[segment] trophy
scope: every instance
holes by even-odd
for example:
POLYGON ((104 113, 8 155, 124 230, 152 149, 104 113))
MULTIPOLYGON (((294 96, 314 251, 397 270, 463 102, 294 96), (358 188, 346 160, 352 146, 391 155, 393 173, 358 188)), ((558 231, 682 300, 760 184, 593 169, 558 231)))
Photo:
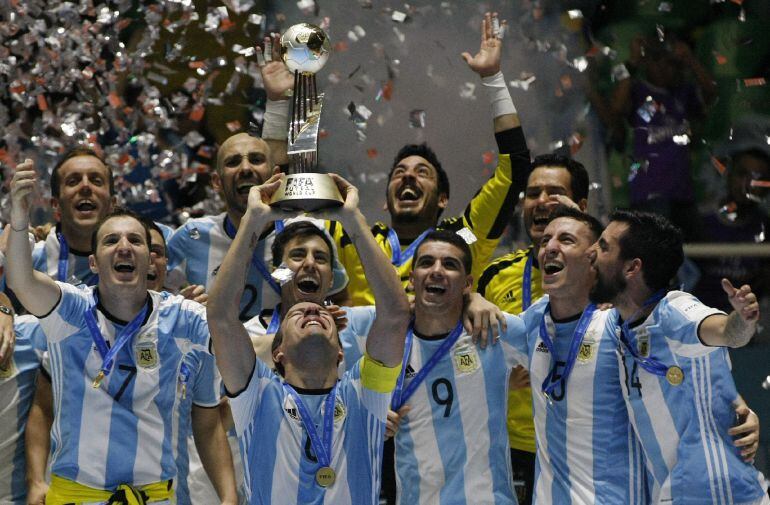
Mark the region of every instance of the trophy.
POLYGON ((294 74, 294 84, 288 135, 289 174, 285 178, 271 200, 271 205, 287 210, 299 210, 310 211, 342 205, 343 199, 333 179, 327 174, 317 173, 317 153, 319 126, 323 95, 317 92, 315 73, 321 69, 328 59, 331 44, 327 35, 320 27, 305 22, 290 27, 281 37, 281 53, 283 61, 294 74))

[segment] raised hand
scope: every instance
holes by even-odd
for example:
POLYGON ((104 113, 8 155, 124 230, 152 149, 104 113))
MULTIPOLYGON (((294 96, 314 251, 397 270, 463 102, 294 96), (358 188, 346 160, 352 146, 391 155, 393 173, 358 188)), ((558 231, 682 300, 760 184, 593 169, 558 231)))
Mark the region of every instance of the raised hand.
POLYGON ((294 75, 286 66, 282 60, 280 52, 280 34, 273 33, 268 37, 264 37, 264 48, 257 46, 256 51, 257 61, 259 66, 268 100, 274 101, 285 100, 293 89, 294 81, 294 75))
POLYGON ((497 13, 491 13, 487 12, 482 20, 481 33, 481 44, 478 53, 472 56, 467 52, 463 52, 461 55, 471 69, 482 77, 486 77, 494 75, 500 71, 501 50, 502 46, 501 35, 507 22, 504 20, 500 23, 497 13))
POLYGON ((37 175, 35 170, 33 161, 27 158, 24 162, 19 164, 12 178, 10 186, 11 198, 11 216, 10 221, 11 227, 15 230, 21 230, 28 227, 29 219, 29 213, 31 202, 31 196, 35 189, 37 181, 37 175))
POLYGON ((735 310, 743 320, 749 323, 753 323, 759 321, 759 306, 756 295, 752 291, 750 285, 744 285, 739 288, 735 288, 727 278, 722 278, 722 285, 723 289, 728 296, 728 300, 735 310))
POLYGON ((342 207, 324 209, 314 213, 314 216, 322 219, 339 221, 344 226, 353 218, 358 210, 359 202, 358 189, 345 179, 337 174, 331 173, 329 175, 335 182, 343 198, 344 202, 342 207))

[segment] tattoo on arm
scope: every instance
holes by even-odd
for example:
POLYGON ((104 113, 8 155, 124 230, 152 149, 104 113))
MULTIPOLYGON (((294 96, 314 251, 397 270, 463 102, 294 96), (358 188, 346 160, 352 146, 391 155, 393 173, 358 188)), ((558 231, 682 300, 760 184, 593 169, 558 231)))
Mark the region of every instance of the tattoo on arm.
POLYGON ((249 245, 250 250, 251 249, 255 249, 257 245, 259 239, 258 235, 255 231, 252 235, 249 245))

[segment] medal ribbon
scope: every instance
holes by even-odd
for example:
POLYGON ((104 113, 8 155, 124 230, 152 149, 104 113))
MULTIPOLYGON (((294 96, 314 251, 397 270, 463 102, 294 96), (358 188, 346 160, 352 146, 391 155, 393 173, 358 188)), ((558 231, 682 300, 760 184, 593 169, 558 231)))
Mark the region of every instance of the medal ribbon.
POLYGON ((59 257, 58 259, 57 280, 66 283, 68 278, 67 276, 68 264, 69 248, 65 238, 62 233, 58 232, 56 234, 60 247, 59 257))
POLYGON ((660 376, 665 376, 669 367, 654 359, 649 357, 643 357, 638 353, 636 345, 635 336, 632 332, 629 325, 645 308, 658 303, 661 299, 665 297, 665 291, 661 290, 654 294, 644 302, 641 308, 637 311, 628 319, 621 324, 621 343, 639 365, 648 372, 660 376))
MULTIPOLYGON (((554 375, 552 372, 548 374, 542 385, 542 390, 543 394, 550 398, 554 390, 560 381, 566 382, 574 366, 577 356, 579 350, 586 332, 596 309, 595 305, 592 303, 585 308, 575 329, 572 338, 564 370, 559 380, 553 380, 554 375)), ((550 315, 550 305, 547 307, 540 325, 540 337, 548 349, 556 366, 556 354, 553 340, 555 337, 555 326, 550 315)))
MULTIPOLYGON (((251 263, 258 271, 263 278, 276 293, 280 295, 281 291, 280 285, 273 279, 270 271, 263 261, 257 257, 257 252, 255 251, 251 259, 251 263)), ((227 215, 225 218, 224 225, 226 233, 233 240, 237 231, 227 215)), ((277 221, 275 227, 277 232, 280 232, 283 228, 283 222, 280 222, 280 229, 277 221)))
POLYGON ((414 320, 411 322, 407 331, 402 367, 393 395, 392 404, 392 409, 397 412, 408 400, 414 393, 419 386, 425 379, 427 375, 448 352, 458 339, 463 330, 462 319, 444 340, 441 345, 419 371, 408 385, 404 389, 405 374, 408 363, 412 345, 414 320))
POLYGON ((533 263, 533 256, 534 252, 530 250, 524 269, 522 283, 522 312, 531 306, 531 283, 533 263))
POLYGON ((293 398, 297 408, 301 423, 305 428, 318 461, 320 467, 331 467, 332 441, 334 422, 334 414, 337 388, 337 383, 332 389, 325 401, 324 406, 323 431, 323 440, 320 439, 314 424, 310 413, 300 396, 292 386, 283 382, 284 389, 293 398))
POLYGON ((266 330, 266 335, 274 334, 278 331, 281 321, 281 306, 279 303, 273 310, 269 324, 266 330))
POLYGON ((423 232, 411 243, 407 249, 402 252, 399 239, 395 231, 391 227, 388 231, 387 238, 391 248, 391 262, 395 267, 400 267, 408 261, 411 260, 418 247, 428 233, 432 232, 435 228, 429 228, 423 232))
POLYGON ((100 373, 106 376, 110 373, 114 364, 115 356, 126 344, 130 340, 135 336, 143 322, 147 314, 148 308, 148 303, 144 304, 141 311, 118 333, 114 345, 110 348, 107 344, 100 330, 97 322, 96 309, 98 302, 97 293, 94 289, 94 304, 84 315, 86 324, 93 340, 103 360, 100 373))

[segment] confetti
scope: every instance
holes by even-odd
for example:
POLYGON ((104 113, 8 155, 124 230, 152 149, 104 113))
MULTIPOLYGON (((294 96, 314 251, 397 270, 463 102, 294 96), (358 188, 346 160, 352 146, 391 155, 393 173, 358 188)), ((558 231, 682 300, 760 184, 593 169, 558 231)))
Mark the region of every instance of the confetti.
POLYGON ((475 234, 467 227, 462 228, 455 233, 462 238, 466 243, 466 244, 470 245, 474 243, 478 240, 475 234))
POLYGON ((401 11, 394 10, 391 16, 392 20, 397 22, 402 23, 406 20, 407 16, 406 13, 400 12, 401 11))
POLYGON ((410 111, 409 118, 409 124, 410 128, 424 128, 426 123, 426 111, 419 109, 414 110, 410 111))

